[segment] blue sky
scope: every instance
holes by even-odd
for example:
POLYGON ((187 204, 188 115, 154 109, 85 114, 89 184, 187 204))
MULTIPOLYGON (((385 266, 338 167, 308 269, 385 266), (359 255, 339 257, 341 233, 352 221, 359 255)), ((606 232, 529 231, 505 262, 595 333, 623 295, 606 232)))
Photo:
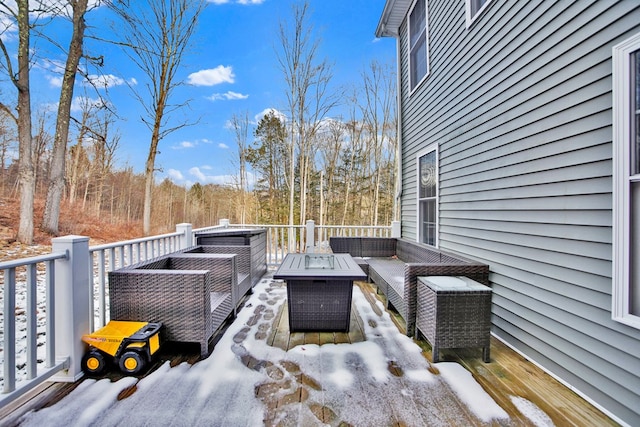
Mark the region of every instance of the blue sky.
MULTIPOLYGON (((281 19, 292 20, 292 0, 210 0, 203 13, 189 53, 183 60, 179 78, 187 83, 175 92, 175 104, 190 99, 190 107, 171 116, 175 123, 184 122, 186 114, 190 119, 199 118, 199 123, 173 132, 160 142, 156 165, 158 182, 168 176, 178 184, 185 185, 229 182, 228 176, 237 172, 237 148, 232 130, 226 125, 232 116, 247 114, 253 120, 268 108, 285 111, 284 80, 277 63, 275 51, 280 48, 277 33, 281 19)), ((318 56, 333 64, 333 87, 339 88, 358 84, 362 72, 373 59, 386 64, 395 64, 395 41, 387 38, 376 40, 374 34, 385 0, 310 0, 310 21, 321 40, 318 56)), ((104 55, 104 65, 98 72, 109 84, 109 100, 119 115, 116 125, 121 137, 117 155, 117 166, 131 165, 136 172, 143 172, 151 133, 141 121, 142 109, 125 81, 139 86, 146 78, 115 46, 88 40, 85 46, 91 56, 104 55)), ((41 54, 49 58, 47 66, 34 67, 32 74, 32 108, 58 102, 60 75, 51 64, 56 60, 64 60, 62 53, 52 50, 41 54)), ((87 16, 88 34, 110 37, 109 15, 103 7, 92 11, 87 16)), ((50 31, 66 46, 70 27, 68 22, 53 22, 50 31)), ((85 90, 79 81, 74 95, 97 98, 97 93, 85 90)), ((3 98, 15 92, 2 88, 3 98)), ((35 48, 44 49, 42 43, 35 48)))

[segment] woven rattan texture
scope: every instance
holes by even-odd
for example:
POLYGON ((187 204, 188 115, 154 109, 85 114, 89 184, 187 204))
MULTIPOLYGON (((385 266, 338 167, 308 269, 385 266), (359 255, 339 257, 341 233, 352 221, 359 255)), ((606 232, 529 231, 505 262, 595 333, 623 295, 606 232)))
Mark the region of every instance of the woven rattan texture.
POLYGON ((352 281, 346 280, 292 280, 287 282, 287 300, 289 313, 290 329, 294 331, 349 331, 352 293, 352 281))
POLYGON ((415 335, 415 324, 417 305, 417 276, 439 275, 466 276, 484 285, 488 285, 489 266, 415 242, 404 239, 386 238, 342 237, 331 237, 330 242, 331 250, 358 256, 369 263, 368 273, 369 279, 375 283, 380 291, 386 295, 388 300, 404 319, 407 326, 407 335, 411 336, 415 335), (404 264, 404 270, 402 275, 398 275, 398 260, 404 264), (392 260, 397 262, 382 262, 392 260))
POLYGON ((109 273, 110 316, 112 320, 161 321, 165 326, 166 339, 170 341, 199 342, 203 356, 208 353, 208 342, 213 334, 233 311, 232 291, 235 279, 235 255, 217 255, 213 257, 195 257, 177 253, 175 256, 167 256, 126 267, 109 273), (211 307, 212 298, 218 305, 211 307))
POLYGON ((234 294, 234 304, 237 306, 245 295, 251 290, 253 281, 252 278, 252 267, 251 248, 248 246, 219 246, 208 245, 204 246, 197 246, 185 249, 181 253, 190 254, 236 254, 237 282, 237 288, 234 294))
POLYGON ((472 291, 438 291, 431 288, 421 280, 418 280, 418 309, 416 321, 417 328, 432 345, 433 362, 439 362, 439 349, 454 348, 483 347, 483 360, 489 363, 490 357, 491 289, 472 291))
POLYGON ((207 246, 247 246, 251 248, 251 282, 253 287, 257 283, 266 272, 267 268, 266 263, 266 230, 261 229, 245 230, 233 230, 229 229, 222 233, 205 233, 200 235, 196 235, 196 241, 198 245, 207 246), (225 235, 229 233, 238 233, 235 235, 225 235))

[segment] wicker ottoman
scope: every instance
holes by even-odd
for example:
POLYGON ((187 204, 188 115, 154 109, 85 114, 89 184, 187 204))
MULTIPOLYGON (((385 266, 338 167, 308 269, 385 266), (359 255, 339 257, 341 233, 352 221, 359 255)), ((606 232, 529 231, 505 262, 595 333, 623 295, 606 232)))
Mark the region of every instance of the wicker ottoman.
POLYGON ((462 276, 429 276, 417 278, 417 312, 416 325, 418 329, 432 346, 433 354, 432 359, 434 363, 439 362, 439 350, 445 348, 483 347, 483 361, 489 363, 490 356, 491 288, 462 276))

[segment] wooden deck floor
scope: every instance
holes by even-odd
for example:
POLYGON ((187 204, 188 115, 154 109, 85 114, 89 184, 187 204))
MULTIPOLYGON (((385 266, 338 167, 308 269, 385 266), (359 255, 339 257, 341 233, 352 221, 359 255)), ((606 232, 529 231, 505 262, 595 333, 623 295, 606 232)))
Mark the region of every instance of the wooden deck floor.
MULTIPOLYGON (((511 400, 510 396, 520 396, 532 402, 546 413, 556 426, 617 426, 615 422, 578 395, 492 336, 491 341, 491 363, 483 363, 480 349, 441 350, 441 361, 457 362, 465 367, 489 394, 511 417, 524 425, 530 425, 531 421, 523 416, 511 400)), ((287 350, 301 344, 353 343, 365 341, 362 320, 356 311, 352 309, 350 333, 289 333, 286 305, 269 340, 269 344, 287 350)), ((376 299, 384 303, 384 297, 376 293, 372 283, 357 282, 374 309, 379 311, 375 303, 376 299)), ((424 357, 429 361, 432 357, 430 344, 418 339, 416 343, 422 348, 424 357)), ((398 314, 391 310, 392 319, 400 331, 406 332, 405 323, 398 314)), ((438 373, 437 364, 431 364, 432 373, 438 373)), ((402 420, 398 419, 395 425, 403 426, 402 420)), ((395 375, 402 375, 400 371, 395 375)))
MULTIPOLYGON (((497 340, 492 338, 491 363, 482 363, 481 350, 453 351, 442 351, 442 360, 457 362, 466 368, 483 388, 510 416, 510 422, 493 422, 488 425, 534 425, 531 420, 521 414, 512 400, 512 396, 519 396, 535 404, 558 426, 598 426, 617 425, 612 420, 567 388, 497 340)), ((296 385, 279 381, 264 382, 256 386, 255 395, 266 407, 263 425, 307 425, 303 417, 296 419, 290 407, 295 404, 306 405, 321 424, 346 426, 328 403, 323 405, 324 399, 309 399, 310 392, 322 393, 322 387, 315 377, 293 363, 281 363, 282 367, 295 378, 296 385)), ((289 333, 287 311, 285 302, 272 319, 272 328, 261 337, 269 345, 286 351, 303 344, 316 344, 321 346, 327 344, 358 343, 366 341, 363 320, 356 310, 352 309, 350 332, 346 333, 289 333)), ((28 411, 47 407, 59 401, 79 384, 62 384, 52 383, 35 391, 11 407, 0 410, 0 425, 19 425, 19 417, 28 411)), ((174 366, 186 361, 191 364, 198 361, 199 346, 165 346, 155 368, 168 361, 174 366)), ((382 300, 369 283, 358 283, 374 312, 380 314, 380 305, 375 303, 382 300)), ((401 412, 395 413, 392 409, 388 419, 380 425, 408 426, 413 424, 407 421, 401 412)), ((241 360, 246 366, 255 370, 269 368, 264 362, 246 354, 241 360)), ((396 377, 403 377, 403 367, 391 362, 387 369, 396 377)), ((445 410, 439 423, 451 425, 460 425, 460 414, 448 422, 445 410)), ((486 425, 469 413, 462 424, 471 425, 486 425)), ((427 360, 431 360, 430 347, 426 342, 417 341, 427 360)), ((450 401, 442 404, 456 407, 464 407, 451 392, 450 401)), ((397 327, 402 331, 405 325, 398 316, 391 313, 397 327)), ((429 372, 438 375, 438 364, 430 364, 429 372)), ((120 393, 119 400, 126 399, 135 389, 120 393)), ((112 373, 109 378, 116 380, 122 378, 118 373, 112 373)), ((254 307, 256 323, 262 315, 254 307)), ((420 396, 412 395, 406 398, 420 400, 420 396)), ((424 425, 432 425, 427 418, 424 425)), ((416 402, 416 407, 421 408, 420 402, 416 402)), ((377 405, 375 398, 370 404, 377 405)))

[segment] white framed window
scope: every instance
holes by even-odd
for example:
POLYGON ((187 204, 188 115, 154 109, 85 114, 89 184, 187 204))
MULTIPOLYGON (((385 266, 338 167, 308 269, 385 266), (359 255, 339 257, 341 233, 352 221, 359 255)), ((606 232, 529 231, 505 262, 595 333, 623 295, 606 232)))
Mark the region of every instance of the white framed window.
POLYGON ((640 329, 640 264, 638 260, 640 256, 640 96, 640 33, 613 47, 613 226, 613 266, 612 277, 613 285, 612 292, 613 300, 612 315, 613 319, 640 329))
POLYGON ((437 145, 432 145, 422 152, 417 157, 417 218, 418 242, 437 247, 438 245, 437 237, 438 233, 438 207, 439 203, 438 196, 439 173, 438 172, 438 156, 437 145))
POLYGON ((468 29, 472 24, 481 14, 492 0, 466 0, 466 25, 468 29))
POLYGON ((426 0, 416 0, 413 5, 409 13, 409 52, 410 90, 412 91, 427 77, 429 70, 428 43, 428 28, 427 5, 426 0))

